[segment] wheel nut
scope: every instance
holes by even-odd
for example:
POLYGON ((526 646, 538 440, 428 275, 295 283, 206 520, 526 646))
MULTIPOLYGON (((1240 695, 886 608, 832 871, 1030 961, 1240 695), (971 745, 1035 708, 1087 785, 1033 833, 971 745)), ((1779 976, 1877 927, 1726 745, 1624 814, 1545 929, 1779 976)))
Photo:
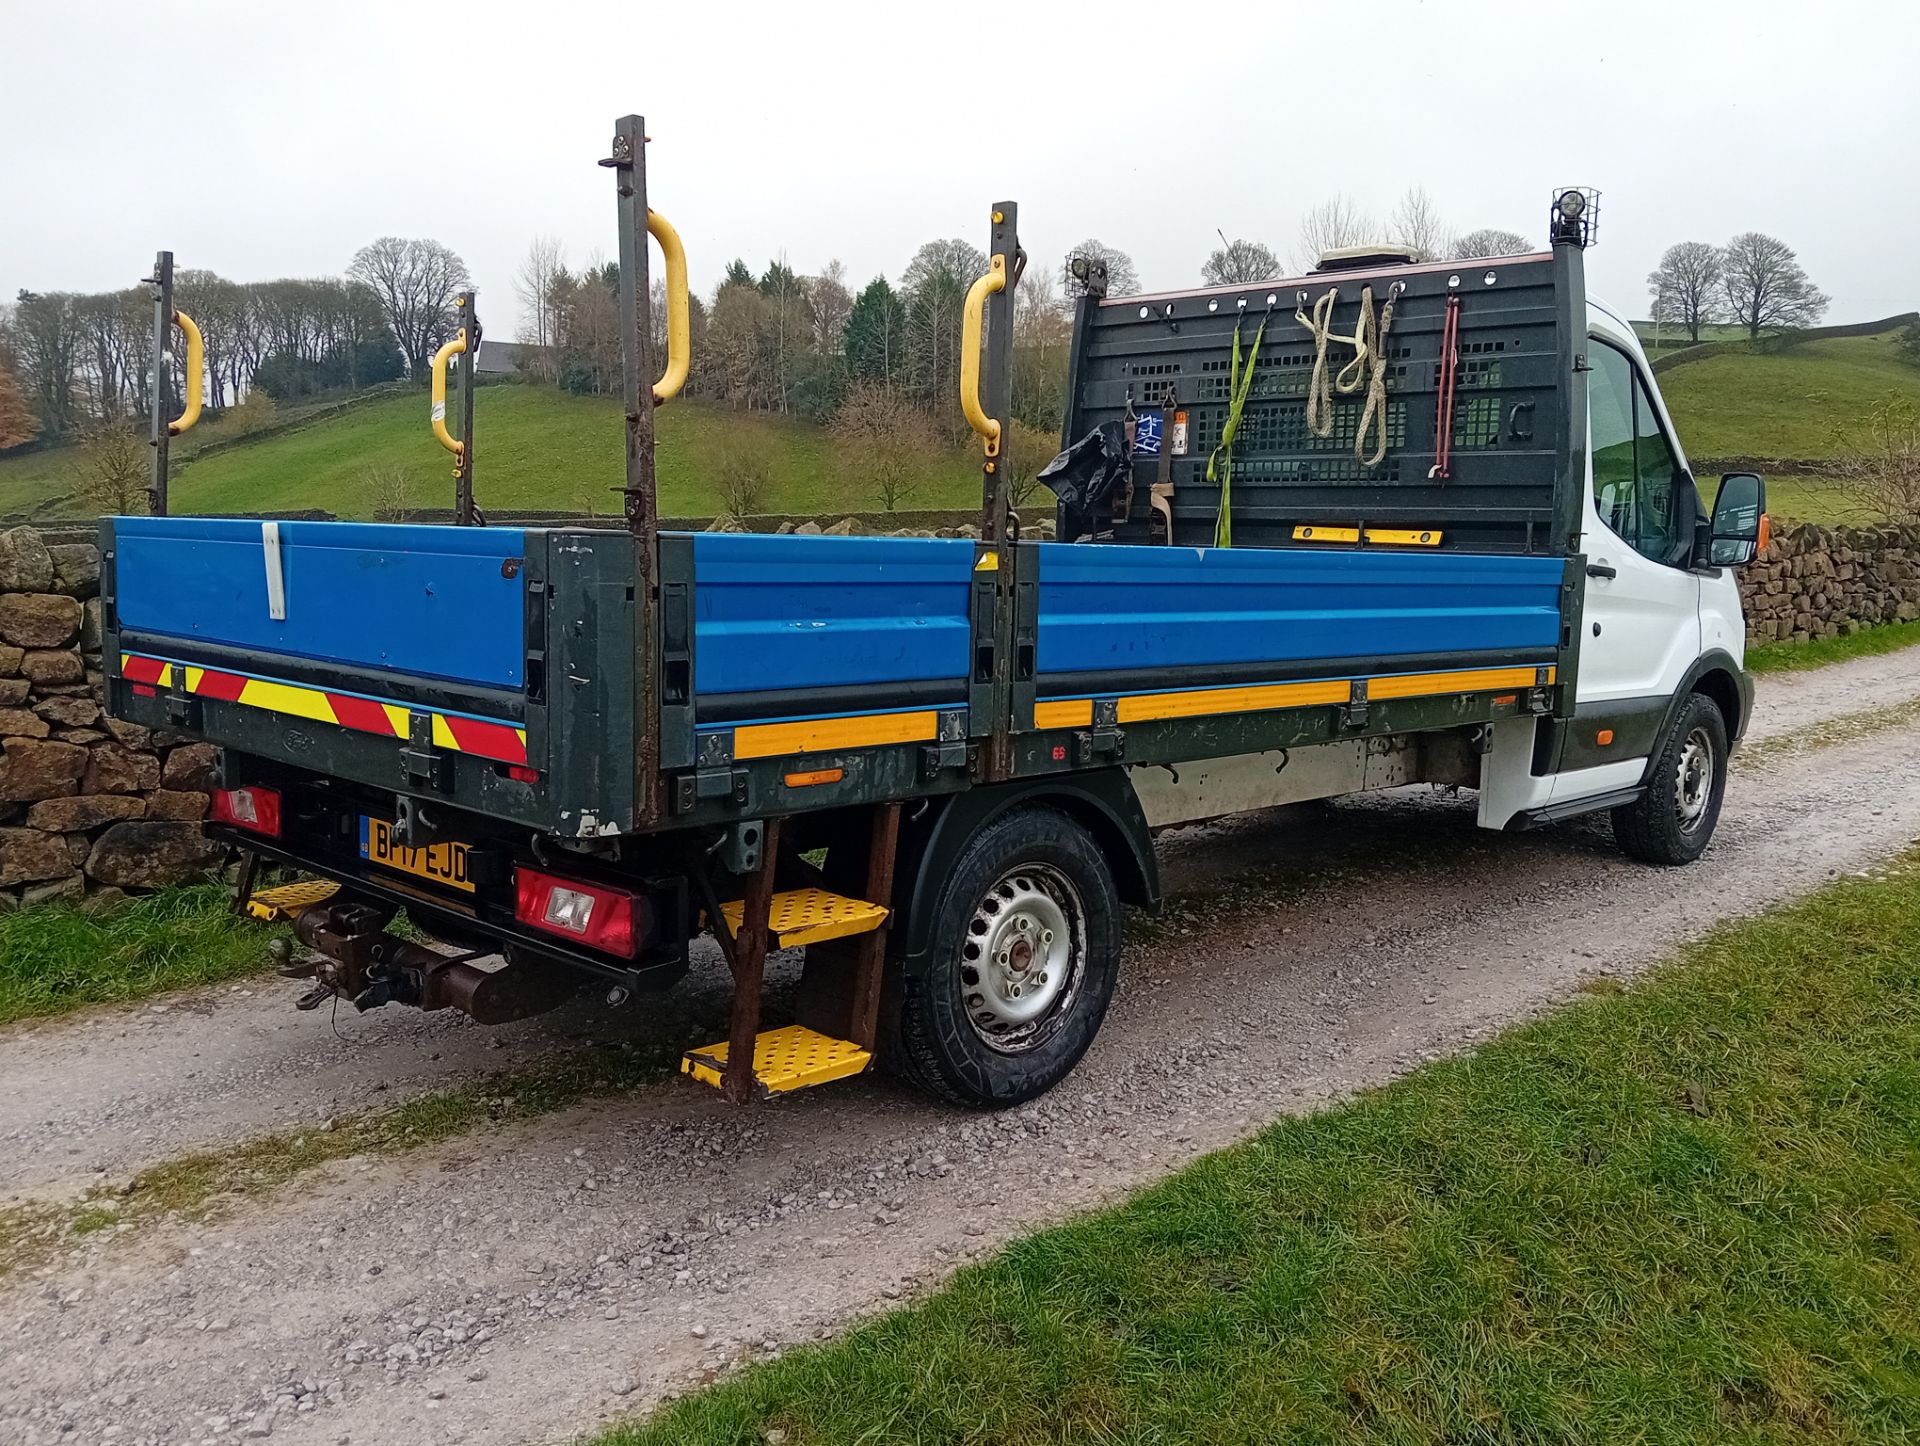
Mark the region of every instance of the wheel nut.
POLYGON ((1010 995, 1014 998, 1019 998, 1022 994, 1021 986, 1015 985, 1010 987, 1010 995))
POLYGON ((1040 985, 1045 986, 1049 981, 1049 977, 1046 973, 1042 973, 1037 976, 1036 982, 1040 985))
POLYGON ((982 995, 978 993, 973 993, 968 996, 966 1001, 969 1008, 979 1008, 983 1006, 984 1001, 982 995))

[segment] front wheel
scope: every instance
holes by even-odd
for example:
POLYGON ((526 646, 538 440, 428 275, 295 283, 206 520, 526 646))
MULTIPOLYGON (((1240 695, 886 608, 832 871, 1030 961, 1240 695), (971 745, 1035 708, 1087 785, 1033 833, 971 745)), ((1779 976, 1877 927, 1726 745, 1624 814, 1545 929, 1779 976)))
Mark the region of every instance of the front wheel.
POLYGON ((1078 822, 1053 808, 1018 807, 994 820, 967 844, 935 897, 931 944, 923 954, 904 963, 898 975, 892 1062, 909 1080, 953 1102, 988 1108, 1010 1107, 1044 1092, 1071 1071, 1090 1044, 1106 1013, 1116 981, 1121 941, 1119 897, 1110 869, 1096 842, 1078 822))
POLYGON ((1726 783, 1729 747, 1725 722, 1717 706, 1702 694, 1690 694, 1654 756, 1645 793, 1636 803, 1612 811, 1615 838, 1626 854, 1645 861, 1665 865, 1687 864, 1700 856, 1711 839, 1722 805, 1726 783))

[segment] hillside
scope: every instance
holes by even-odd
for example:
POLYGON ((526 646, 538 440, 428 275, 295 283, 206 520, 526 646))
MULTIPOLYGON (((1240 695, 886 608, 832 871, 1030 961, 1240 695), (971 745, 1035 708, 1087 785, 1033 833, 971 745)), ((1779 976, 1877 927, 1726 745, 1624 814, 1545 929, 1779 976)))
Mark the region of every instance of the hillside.
MULTIPOLYGON (((1669 368, 1659 378, 1688 452, 1695 457, 1820 458, 1841 450, 1835 431, 1891 392, 1920 404, 1920 370, 1895 356, 1893 332, 1872 336, 1817 339, 1780 352, 1730 352, 1669 368)), ((398 473, 404 506, 443 508, 451 505, 450 463, 427 433, 425 394, 410 392, 368 400, 299 428, 224 447, 175 465, 175 500, 179 510, 234 512, 322 507, 345 516, 368 516, 378 505, 395 506, 394 486, 376 483, 376 473, 398 473)), ((478 494, 483 507, 611 514, 618 511, 622 448, 620 406, 609 397, 577 397, 544 388, 495 385, 477 394, 478 494)), ((736 457, 758 458, 770 480, 763 511, 819 514, 876 508, 879 502, 821 428, 795 420, 679 402, 658 413, 661 510, 668 515, 709 515, 724 509, 721 481, 736 457)), ((0 514, 76 515, 71 448, 0 459, 0 514)), ((977 496, 977 464, 970 449, 959 449, 937 460, 907 507, 965 507, 977 496)), ((1775 513, 1821 521, 1858 520, 1820 479, 1780 477, 1771 488, 1775 513)), ((218 423, 193 434, 203 446, 219 440, 218 423)))
MULTIPOLYGON (((445 508, 452 501, 451 460, 429 436, 425 393, 379 399, 298 430, 235 445, 175 466, 172 487, 177 511, 234 512, 321 507, 346 516, 367 516, 394 491, 375 482, 374 474, 386 468, 404 473, 406 506, 445 508)), ((614 514, 624 469, 620 403, 612 397, 578 397, 544 388, 494 385, 476 394, 476 491, 483 507, 614 514)), ((824 429, 793 419, 743 414, 684 401, 657 412, 660 508, 666 515, 707 515, 723 510, 721 477, 732 458, 760 459, 770 480, 764 510, 826 513, 878 506, 824 429)), ((49 498, 72 493, 72 449, 56 449, 0 461, 0 514, 34 511, 49 498)), ((978 472, 972 453, 957 450, 931 466, 926 483, 905 502, 910 508, 964 505, 977 496, 978 472)), ((57 510, 74 514, 79 505, 68 500, 57 510)))
POLYGON ((1817 457, 1834 455, 1844 449, 1833 433, 1890 392, 1920 405, 1920 368, 1902 361, 1895 353, 1895 332, 1869 336, 1817 339, 1777 352, 1731 352, 1673 367, 1661 373, 1660 384, 1689 453, 1707 456, 1817 457))

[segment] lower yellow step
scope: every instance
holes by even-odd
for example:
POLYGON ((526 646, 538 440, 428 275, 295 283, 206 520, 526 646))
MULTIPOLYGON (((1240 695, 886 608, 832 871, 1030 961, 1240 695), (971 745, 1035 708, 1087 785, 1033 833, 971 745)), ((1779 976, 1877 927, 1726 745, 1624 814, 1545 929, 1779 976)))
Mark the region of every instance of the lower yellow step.
POLYGON ((259 919, 270 921, 280 918, 291 918, 308 908, 327 901, 337 893, 340 886, 336 881, 322 879, 301 881, 259 891, 250 896, 247 907, 249 913, 259 919))
MULTIPOLYGON (((871 932, 884 925, 890 910, 876 904, 812 887, 776 892, 769 903, 769 929, 774 947, 788 948, 871 932)), ((741 926, 745 902, 736 899, 719 906, 730 927, 737 933, 741 926)))
MULTIPOLYGON (((838 1040, 796 1024, 760 1033, 755 1039, 754 1071, 762 1089, 771 1094, 795 1090, 858 1074, 866 1069, 871 1060, 870 1052, 848 1041, 838 1040)), ((682 1060, 682 1072, 717 1088, 721 1083, 730 1045, 725 1042, 687 1052, 682 1060)))

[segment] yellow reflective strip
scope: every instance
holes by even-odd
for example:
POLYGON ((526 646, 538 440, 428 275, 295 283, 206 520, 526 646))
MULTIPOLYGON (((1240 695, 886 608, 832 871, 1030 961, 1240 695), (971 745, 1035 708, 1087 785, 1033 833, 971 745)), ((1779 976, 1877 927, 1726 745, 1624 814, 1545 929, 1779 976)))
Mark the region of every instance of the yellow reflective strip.
POLYGON ((1035 727, 1040 728, 1081 727, 1091 726, 1092 717, 1092 699, 1078 699, 1074 700, 1057 700, 1037 702, 1035 706, 1035 727))
POLYGON ((199 693, 206 668, 189 665, 186 669, 186 691, 193 693, 199 693))
POLYGON ((332 723, 338 722, 330 701, 322 691, 259 679, 249 678, 244 685, 238 701, 244 704, 294 716, 332 723))
POLYGON ((527 730, 523 729, 516 729, 516 735, 524 751, 527 743, 527 730))
POLYGON ((395 736, 401 738, 409 738, 411 734, 411 712, 403 706, 383 703, 382 707, 395 736))
POLYGON ((444 715, 436 713, 432 715, 432 740, 435 745, 457 751, 462 751, 444 715))
POLYGON ((738 759, 768 757, 796 753, 929 740, 937 735, 937 715, 933 710, 891 714, 817 719, 737 727, 734 732, 734 756, 738 759))
POLYGON ((999 559, 997 551, 990 551, 983 554, 975 565, 975 571, 999 571, 999 559))
MULTIPOLYGON (((1537 670, 1531 666, 1425 673, 1371 678, 1368 682, 1367 693, 1369 700, 1428 696, 1508 688, 1524 688, 1535 686, 1537 670)), ((1554 670, 1548 669, 1548 680, 1552 680, 1554 670)))
POLYGON ((1247 712, 1326 703, 1345 703, 1351 698, 1351 684, 1345 680, 1321 680, 1306 682, 1196 690, 1122 697, 1118 701, 1118 720, 1123 723, 1233 712, 1247 712))

